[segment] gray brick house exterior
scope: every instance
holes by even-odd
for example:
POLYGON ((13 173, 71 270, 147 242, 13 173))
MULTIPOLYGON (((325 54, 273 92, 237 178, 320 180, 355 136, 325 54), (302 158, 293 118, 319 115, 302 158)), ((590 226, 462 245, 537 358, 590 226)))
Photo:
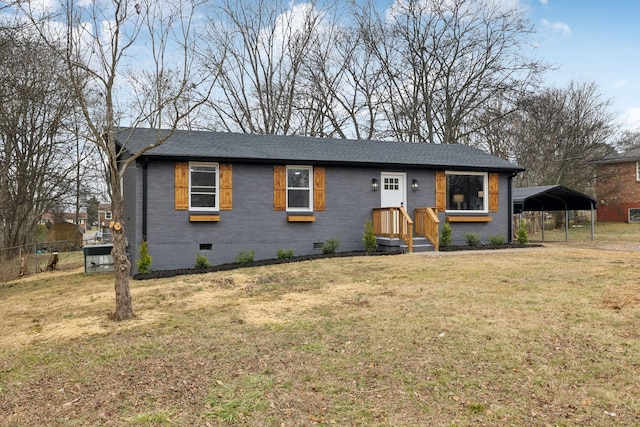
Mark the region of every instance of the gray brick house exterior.
MULTIPOLYGON (((438 214, 440 221, 451 220, 454 244, 463 244, 465 232, 478 233, 483 240, 500 234, 509 242, 512 237, 512 178, 522 169, 516 165, 468 146, 426 144, 208 132, 176 131, 164 144, 146 151, 126 173, 124 178, 125 224, 134 273, 140 245, 146 238, 154 270, 194 267, 197 254, 206 255, 212 265, 233 262, 240 251, 255 250, 255 259, 275 258, 278 248, 293 249, 295 255, 320 253, 319 244, 336 237, 340 243, 339 251, 364 250, 363 226, 372 216, 372 209, 381 207, 383 188, 375 189, 373 183, 384 186, 386 173, 397 173, 403 180, 401 191, 404 206, 410 215, 416 207, 436 207, 438 190, 435 176, 476 174, 485 187, 476 192, 479 197, 478 209, 462 211, 460 204, 451 208, 452 195, 447 194, 449 209, 441 205, 438 214), (301 172, 312 177, 306 188, 286 188, 286 206, 279 206, 278 170, 287 171, 287 179, 301 172), (219 180, 204 190, 195 184, 205 172, 219 180), (296 190, 310 206, 302 211, 292 206, 296 190), (201 203, 197 194, 201 189, 212 202, 211 207, 193 206, 201 203), (187 188, 180 189, 180 172, 190 176, 187 188), (487 198, 489 176, 492 180, 492 194, 487 198), (492 196, 491 209, 485 200, 492 196), (198 173, 198 165, 205 167, 198 173)), ((127 156, 154 142, 163 131, 137 128, 119 130, 118 139, 123 149, 123 156, 127 156)))

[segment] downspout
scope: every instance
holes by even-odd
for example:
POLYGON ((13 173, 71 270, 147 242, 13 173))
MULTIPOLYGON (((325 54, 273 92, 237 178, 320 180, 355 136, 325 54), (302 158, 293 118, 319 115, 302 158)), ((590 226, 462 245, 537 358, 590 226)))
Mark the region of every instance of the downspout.
POLYGON ((148 191, 148 159, 143 157, 142 162, 143 167, 142 172, 142 240, 143 242, 147 240, 147 219, 148 191))
POLYGON ((595 221, 594 214, 595 206, 595 202, 591 201, 590 203, 591 211, 591 241, 594 241, 595 239, 595 221))
MULTIPOLYGON (((513 194, 512 183, 513 179, 516 175, 515 171, 509 176, 508 181, 508 198, 509 202, 508 207, 508 216, 509 220, 508 225, 508 240, 509 244, 513 244, 514 230, 513 223, 514 219, 513 217, 514 213, 513 204, 513 194)), ((522 222, 519 223, 522 224, 522 222)))

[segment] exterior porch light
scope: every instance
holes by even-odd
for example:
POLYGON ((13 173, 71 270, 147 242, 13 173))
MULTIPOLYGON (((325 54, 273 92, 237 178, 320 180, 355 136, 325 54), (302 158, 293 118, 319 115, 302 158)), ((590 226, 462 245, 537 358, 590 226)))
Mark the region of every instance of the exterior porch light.
POLYGON ((418 191, 419 187, 419 181, 415 179, 413 179, 411 183, 411 189, 414 191, 418 191))
POLYGON ((377 191, 379 188, 379 183, 378 179, 374 178, 373 178, 371 182, 371 187, 372 191, 377 191))

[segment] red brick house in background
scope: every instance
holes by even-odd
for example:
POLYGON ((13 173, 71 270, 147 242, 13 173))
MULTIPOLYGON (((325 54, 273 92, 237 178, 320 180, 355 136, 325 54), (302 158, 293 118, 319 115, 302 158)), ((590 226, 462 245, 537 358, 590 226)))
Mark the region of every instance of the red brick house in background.
POLYGON ((597 218, 599 222, 640 222, 640 145, 624 152, 607 156, 596 163, 596 196, 598 204, 597 218))

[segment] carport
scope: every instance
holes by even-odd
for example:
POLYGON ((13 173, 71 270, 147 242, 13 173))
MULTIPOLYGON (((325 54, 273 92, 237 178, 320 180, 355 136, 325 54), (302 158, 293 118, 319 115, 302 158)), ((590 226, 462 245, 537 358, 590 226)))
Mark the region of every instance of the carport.
POLYGON ((544 242, 544 212, 553 211, 565 211, 565 241, 568 241, 568 223, 570 210, 590 210, 591 214, 591 240, 594 241, 594 235, 596 200, 590 196, 584 194, 561 185, 552 185, 550 186, 541 186, 517 188, 513 188, 513 206, 515 214, 520 214, 522 219, 522 212, 529 211, 537 211, 542 212, 542 239, 544 242))

